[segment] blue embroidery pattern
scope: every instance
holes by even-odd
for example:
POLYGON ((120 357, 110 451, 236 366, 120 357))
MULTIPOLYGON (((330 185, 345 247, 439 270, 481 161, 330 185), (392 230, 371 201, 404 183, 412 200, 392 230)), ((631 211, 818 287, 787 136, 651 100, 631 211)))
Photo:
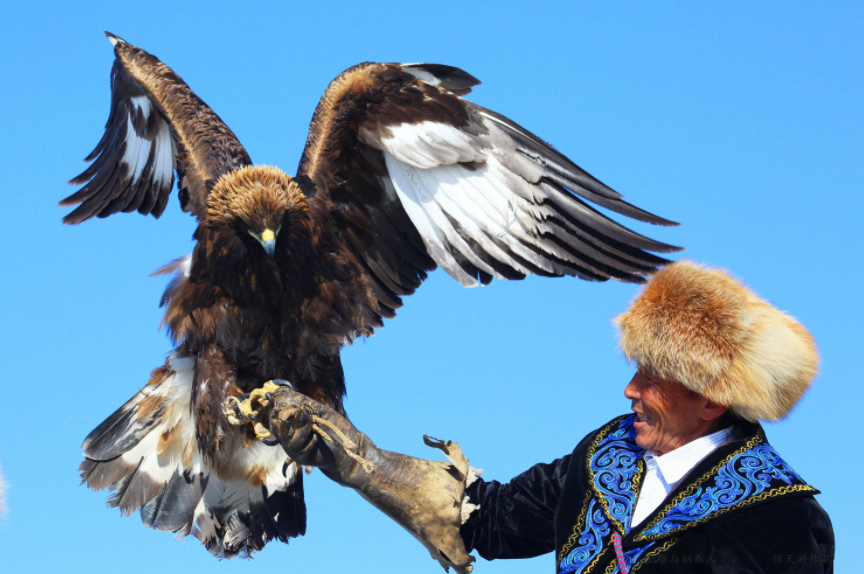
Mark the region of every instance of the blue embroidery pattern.
MULTIPOLYGON (((663 543, 655 542, 662 536, 694 525, 732 508, 792 492, 814 492, 765 440, 764 432, 759 429, 756 436, 677 496, 646 529, 633 538, 634 542, 645 542, 623 553, 629 571, 638 568, 644 561, 667 550, 678 538, 674 535, 663 543)), ((635 443, 634 416, 627 416, 612 422, 600 432, 588 451, 587 470, 595 494, 588 493, 573 534, 561 550, 562 555, 557 574, 577 574, 591 570, 609 547, 613 528, 626 535, 630 529, 630 523, 637 496, 637 490, 644 464, 641 459, 645 451, 635 443)), ((619 574, 622 566, 616 562, 612 571, 619 574)))
POLYGON ((604 548, 604 538, 610 534, 610 525, 596 498, 592 498, 589 504, 586 515, 585 526, 578 539, 579 546, 573 549, 559 564, 559 574, 567 574, 573 572, 581 572, 587 566, 592 563, 604 548))
MULTIPOLYGON (((672 504, 660 519, 653 522, 635 540, 641 540, 651 537, 658 537, 703 519, 717 512, 721 512, 746 502, 751 502, 784 492, 813 490, 801 478, 778 454, 769 444, 759 444, 730 456, 725 462, 707 476, 714 476, 714 485, 706 487, 699 486, 672 504)), ((759 440, 764 436, 760 432, 759 440)))
POLYGON ((589 472, 596 490, 601 496, 603 506, 610 518, 625 535, 629 532, 632 513, 637 498, 636 485, 643 470, 642 456, 645 451, 635 443, 633 426, 635 415, 622 419, 617 428, 597 444, 596 452, 589 454, 589 472))

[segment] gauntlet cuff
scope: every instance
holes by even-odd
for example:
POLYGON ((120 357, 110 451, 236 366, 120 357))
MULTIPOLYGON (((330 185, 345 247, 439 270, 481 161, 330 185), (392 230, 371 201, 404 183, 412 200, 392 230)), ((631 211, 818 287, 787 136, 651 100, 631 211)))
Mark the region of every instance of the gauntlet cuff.
POLYGON ((459 531, 463 521, 463 501, 468 480, 476 478, 478 473, 471 468, 457 443, 423 436, 427 445, 441 450, 450 462, 425 460, 379 449, 370 439, 334 410, 287 388, 281 388, 272 394, 274 402, 267 421, 270 433, 277 439, 290 457, 301 464, 317 466, 332 480, 356 491, 368 501, 398 523, 423 544, 445 569, 452 567, 458 574, 471 573, 474 558, 466 550, 459 531))

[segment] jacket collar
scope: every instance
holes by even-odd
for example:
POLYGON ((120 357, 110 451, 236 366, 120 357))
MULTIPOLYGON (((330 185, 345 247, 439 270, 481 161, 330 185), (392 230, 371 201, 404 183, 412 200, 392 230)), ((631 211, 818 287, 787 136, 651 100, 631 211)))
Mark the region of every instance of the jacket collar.
POLYGON ((652 459, 665 483, 671 485, 679 482, 703 459, 726 442, 732 433, 734 427, 730 426, 721 430, 694 440, 674 450, 663 455, 658 455, 651 450, 645 452, 646 465, 650 468, 652 459))
POLYGON ((719 448, 700 462, 659 508, 640 525, 637 531, 630 533, 630 523, 644 472, 643 449, 635 443, 634 415, 626 415, 613 420, 597 434, 587 453, 587 467, 590 484, 605 514, 615 528, 625 536, 625 542, 639 543, 658 540, 712 520, 717 516, 777 497, 819 493, 807 484, 767 442, 763 429, 758 423, 739 422, 738 438, 719 448))

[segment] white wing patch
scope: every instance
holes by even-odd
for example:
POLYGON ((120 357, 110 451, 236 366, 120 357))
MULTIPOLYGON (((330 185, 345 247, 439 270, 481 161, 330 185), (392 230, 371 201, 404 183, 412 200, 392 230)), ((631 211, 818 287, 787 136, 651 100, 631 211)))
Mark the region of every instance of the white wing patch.
POLYGON ((126 148, 122 161, 129 166, 129 173, 132 177, 131 185, 138 185, 142 177, 152 150, 155 161, 152 164, 152 181, 163 187, 171 185, 175 163, 174 157, 176 153, 175 145, 168 124, 160 118, 156 124, 158 127, 155 135, 147 133, 145 138, 136 131, 132 118, 140 114, 144 120, 144 125, 150 125, 150 114, 155 112, 148 97, 144 96, 131 97, 133 108, 129 110, 129 115, 127 119, 126 142, 126 148))
MULTIPOLYGON (((436 86, 440 85, 440 80, 428 71, 420 69, 415 69, 410 71, 410 73, 419 79, 431 85, 435 85, 436 86)), ((403 68, 408 67, 414 66, 417 64, 402 64, 403 68)))
POLYGON ((430 168, 444 164, 484 161, 485 157, 481 142, 472 136, 452 126, 432 121, 425 121, 415 124, 405 123, 387 127, 392 135, 380 138, 380 142, 371 142, 373 146, 387 151, 400 161, 419 168, 430 168))
POLYGON ((675 250, 630 231, 592 208, 568 189, 577 189, 581 197, 627 214, 637 210, 612 195, 575 165, 565 165, 568 161, 526 131, 487 111, 479 111, 476 117, 482 122, 464 130, 436 121, 400 124, 381 129, 378 141, 366 134, 366 143, 383 151, 390 178, 399 200, 420 235, 431 258, 464 286, 472 287, 487 283, 492 277, 502 279, 522 278, 528 274, 573 275, 601 281, 611 277, 633 280, 665 261, 638 249, 675 250))
POLYGON ((79 191, 63 200, 60 205, 82 204, 63 220, 67 223, 78 223, 96 215, 104 217, 118 212, 138 211, 143 214, 161 215, 172 187, 177 153, 176 145, 169 125, 146 95, 128 97, 116 102, 103 138, 86 160, 93 162, 85 171, 69 183, 86 184, 79 191))
POLYGON ((425 169, 400 161, 391 153, 385 152, 386 165, 400 200, 412 222, 420 233, 428 252, 435 262, 464 286, 473 287, 480 285, 478 278, 468 273, 457 260, 457 256, 497 279, 506 279, 490 261, 490 257, 522 274, 534 273, 528 263, 548 273, 567 272, 545 253, 567 261, 575 261, 570 253, 541 235, 550 228, 542 219, 551 209, 536 204, 524 197, 535 192, 517 187, 535 187, 517 178, 492 156, 484 163, 470 167, 455 163, 425 169))

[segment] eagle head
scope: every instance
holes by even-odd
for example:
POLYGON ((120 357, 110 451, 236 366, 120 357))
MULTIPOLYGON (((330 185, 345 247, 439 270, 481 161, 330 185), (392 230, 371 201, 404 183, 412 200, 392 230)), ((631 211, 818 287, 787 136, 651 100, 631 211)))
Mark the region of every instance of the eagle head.
POLYGON ((247 166, 231 172, 221 177, 212 190, 207 201, 208 209, 204 229, 210 244, 209 254, 220 258, 238 260, 248 256, 255 258, 265 256, 273 260, 279 252, 290 254, 292 250, 301 249, 309 245, 312 227, 307 202, 300 188, 291 177, 278 168, 270 166, 247 166))

